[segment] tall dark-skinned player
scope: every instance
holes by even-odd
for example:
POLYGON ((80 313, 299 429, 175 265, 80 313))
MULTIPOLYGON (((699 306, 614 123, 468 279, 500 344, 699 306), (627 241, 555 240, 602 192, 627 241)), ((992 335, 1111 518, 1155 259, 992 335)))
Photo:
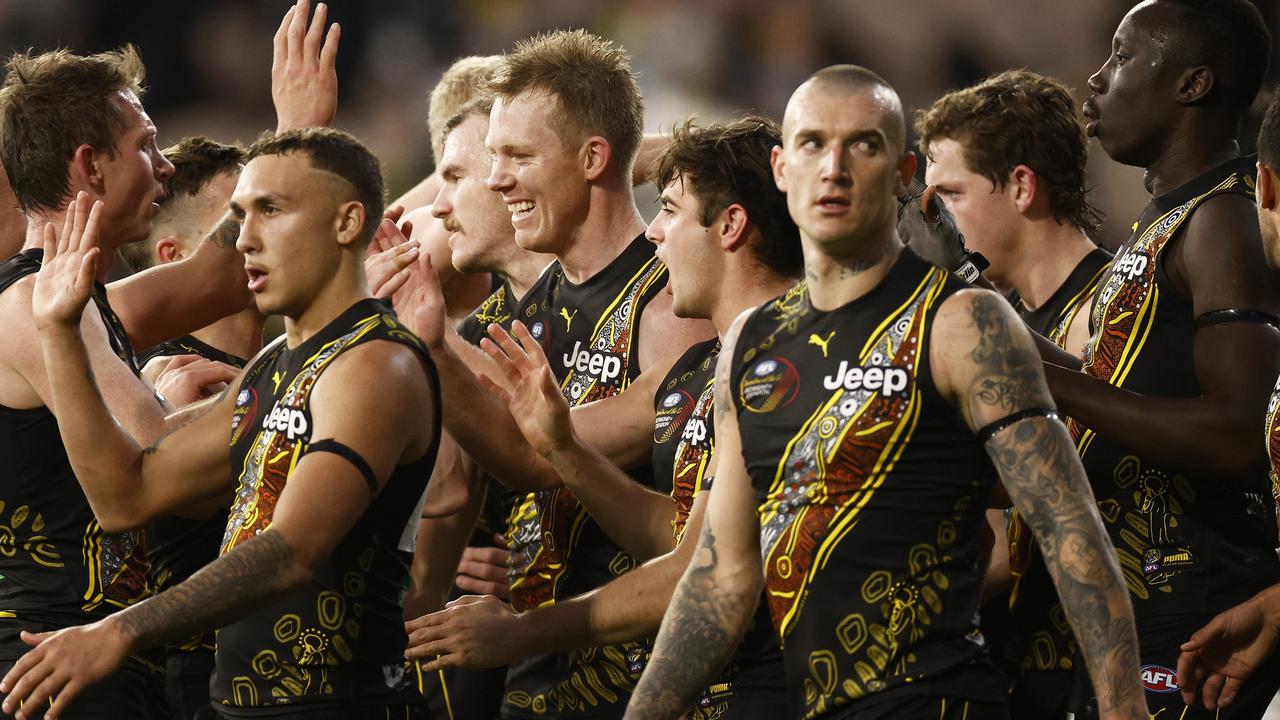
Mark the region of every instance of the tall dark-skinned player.
MULTIPOLYGON (((1280 579, 1265 450, 1256 433, 1280 364, 1280 276, 1266 264, 1254 204, 1254 159, 1241 156, 1236 138, 1240 120, 1259 90, 1269 55, 1270 37, 1257 10, 1246 0, 1158 0, 1135 5, 1115 30, 1110 57, 1088 83, 1092 94, 1083 105, 1087 131, 1115 161, 1146 169, 1145 187, 1152 196, 1097 291, 1083 364, 1052 354, 1045 371, 1052 393, 1065 414, 1117 552, 1134 605, 1141 650, 1142 676, 1152 710, 1187 719, 1217 716, 1183 704, 1174 672, 1181 644, 1216 613, 1241 602, 1280 579)), ((1280 662, 1260 671, 1222 717, 1259 718, 1280 685, 1280 662)))
POLYGON ((363 256, 383 211, 383 183, 376 158, 354 138, 333 129, 308 129, 264 138, 252 146, 230 205, 242 228, 237 243, 260 311, 286 316, 286 334, 255 356, 230 390, 181 427, 145 449, 117 424, 97 393, 76 321, 90 296, 98 213, 81 197, 61 233, 46 231, 48 257, 36 280, 33 307, 69 459, 103 528, 136 528, 165 513, 206 511, 229 502, 231 509, 220 557, 173 588, 102 621, 25 639, 35 646, 0 683, 7 711, 53 698, 49 716, 56 716, 76 694, 114 668, 134 648, 162 645, 219 627, 212 701, 223 717, 324 717, 369 718, 420 716, 421 697, 403 670, 405 638, 400 601, 423 492, 439 441, 439 389, 433 365, 421 344, 366 287, 363 256))

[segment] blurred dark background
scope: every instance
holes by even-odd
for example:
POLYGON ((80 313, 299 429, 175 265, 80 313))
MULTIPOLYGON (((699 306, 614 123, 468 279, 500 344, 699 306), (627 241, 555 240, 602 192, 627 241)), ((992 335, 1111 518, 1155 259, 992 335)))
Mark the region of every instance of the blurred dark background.
MULTIPOLYGON (((343 25, 339 58, 340 108, 336 124, 364 139, 383 160, 393 198, 432 169, 425 127, 426 96, 444 68, 463 55, 500 53, 518 39, 542 29, 584 27, 619 42, 630 54, 646 98, 649 131, 667 129, 689 114, 719 120, 747 108, 780 117, 790 91, 814 69, 836 62, 860 63, 878 71, 897 87, 910 111, 927 106, 941 94, 1007 68, 1024 67, 1060 78, 1083 100, 1088 76, 1106 60, 1114 27, 1133 3, 1122 0, 814 0, 807 2, 783 0, 426 0, 333 0, 329 16, 343 25)), ((145 0, 0 0, 0 47, 6 52, 64 46, 87 52, 135 43, 148 68, 146 106, 159 127, 163 145, 198 132, 222 140, 247 142, 274 123, 269 91, 271 38, 289 4, 286 0, 203 0, 192 2, 145 0)), ((1094 143, 1091 169, 1097 204, 1107 213, 1111 244, 1119 241, 1146 200, 1139 171, 1112 163, 1094 143)), ((1256 0, 1274 34, 1280 36, 1280 0, 1256 0)), ((1274 52, 1268 87, 1280 77, 1274 52)), ((1257 117, 1243 135, 1250 147, 1257 117)))

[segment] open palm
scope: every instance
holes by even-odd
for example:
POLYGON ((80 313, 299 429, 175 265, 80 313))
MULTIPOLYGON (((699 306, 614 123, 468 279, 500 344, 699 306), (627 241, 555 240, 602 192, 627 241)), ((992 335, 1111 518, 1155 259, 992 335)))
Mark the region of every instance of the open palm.
POLYGON ((78 325, 85 307, 93 295, 98 256, 97 233, 102 203, 98 201, 91 204, 86 193, 82 193, 69 204, 66 219, 60 232, 52 223, 45 226, 43 241, 44 257, 39 271, 36 276, 32 297, 32 314, 38 328, 78 325))
POLYGON ((573 430, 569 407, 554 378, 551 368, 541 347, 522 323, 516 320, 510 334, 496 326, 490 326, 490 338, 482 342, 482 347, 494 361, 504 375, 510 392, 493 385, 489 389, 506 400, 510 411, 520 430, 534 450, 545 457, 572 444, 573 430))

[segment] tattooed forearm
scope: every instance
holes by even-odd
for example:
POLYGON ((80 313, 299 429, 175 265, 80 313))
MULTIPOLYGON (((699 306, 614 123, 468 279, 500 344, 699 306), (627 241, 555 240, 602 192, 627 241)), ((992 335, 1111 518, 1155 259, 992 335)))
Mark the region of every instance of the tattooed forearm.
POLYGON ((972 316, 980 337, 977 345, 970 354, 970 360, 978 367, 969 396, 971 405, 978 404, 988 406, 984 408, 972 408, 975 418, 990 414, 995 411, 1000 415, 1047 403, 1039 397, 1041 385, 1039 358, 1033 353, 1024 352, 1023 343, 1016 341, 1011 334, 1015 328, 1020 332, 1024 332, 1005 301, 994 294, 983 293, 973 300, 972 316))
POLYGON ((1080 462, 1064 426, 1057 420, 1039 417, 1022 420, 990 438, 986 447, 1013 501, 1029 523, 1056 584, 1061 603, 1076 634, 1099 701, 1102 717, 1146 717, 1145 702, 1139 682, 1137 642, 1131 605, 1113 547, 1104 530, 1080 462))
POLYGON ((279 532, 268 529, 223 555, 180 584, 158 595, 111 616, 112 621, 124 632, 135 639, 135 647, 152 647, 187 639, 196 634, 220 627, 290 589, 300 578, 305 581, 305 576, 298 571, 294 551, 279 532))
POLYGON ((748 583, 752 587, 727 587, 710 522, 704 522, 702 534, 690 566, 677 587, 658 634, 651 659, 628 705, 626 718, 674 718, 693 706, 699 693, 727 663, 746 629, 748 622, 758 600, 759 586, 748 583))
POLYGON ((238 239, 240 228, 240 224, 233 216, 228 213, 209 233, 205 238, 205 241, 210 242, 224 248, 234 248, 238 239))

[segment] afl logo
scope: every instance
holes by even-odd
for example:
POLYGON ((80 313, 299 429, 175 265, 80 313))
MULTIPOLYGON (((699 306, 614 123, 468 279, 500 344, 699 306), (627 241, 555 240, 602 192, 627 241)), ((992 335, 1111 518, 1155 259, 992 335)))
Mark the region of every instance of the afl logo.
POLYGON ((529 328, 531 336, 536 340, 542 341, 545 330, 545 324, 541 321, 536 321, 529 328))
POLYGON ((799 391, 799 373, 789 361, 781 357, 769 357, 760 360, 750 367, 741 379, 739 391, 741 405, 748 411, 759 413, 771 412, 779 407, 785 407, 794 401, 799 391))
POLYGON ((237 397, 232 419, 229 445, 234 445, 240 438, 245 428, 250 427, 255 419, 258 402, 256 393, 250 386, 241 390, 237 397))
POLYGON ((1145 665, 1140 668, 1142 684, 1147 691, 1157 693, 1172 693, 1180 689, 1177 679, 1176 671, 1160 665, 1145 665))
POLYGON ((663 444, 677 434, 692 414, 695 405, 693 397, 683 390, 675 390, 664 397, 655 413, 654 424, 654 444, 663 444))

